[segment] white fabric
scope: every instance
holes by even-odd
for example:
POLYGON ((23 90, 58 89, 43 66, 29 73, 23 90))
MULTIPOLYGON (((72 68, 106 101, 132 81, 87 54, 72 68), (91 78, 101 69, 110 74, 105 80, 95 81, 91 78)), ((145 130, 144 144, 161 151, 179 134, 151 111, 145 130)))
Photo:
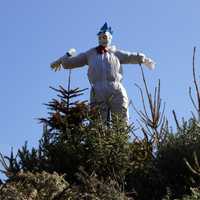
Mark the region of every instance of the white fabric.
POLYGON ((150 58, 145 58, 144 62, 145 66, 146 66, 150 69, 153 70, 155 68, 155 64, 157 64, 150 58))
POLYGON ((69 49, 67 53, 71 56, 75 56, 76 54, 76 49, 72 48, 70 49, 69 49))
MULTIPOLYGON (((55 71, 60 70, 61 66, 61 60, 59 59, 55 61, 50 64, 51 68, 55 70, 55 71)), ((67 57, 74 57, 76 54, 76 49, 72 48, 71 49, 70 48, 66 54, 67 57)))
POLYGON ((100 104, 101 114, 103 119, 106 120, 107 118, 107 111, 110 107, 111 112, 121 115, 126 122, 128 121, 128 99, 126 91, 121 83, 123 77, 122 68, 122 64, 133 64, 144 63, 145 59, 145 55, 140 53, 131 53, 126 51, 118 50, 114 47, 111 47, 106 53, 102 54, 98 54, 96 48, 91 49, 74 57, 67 57, 66 55, 62 57, 58 60, 62 65, 65 69, 81 67, 88 64, 88 78, 90 82, 92 87, 91 94, 91 103, 100 104))

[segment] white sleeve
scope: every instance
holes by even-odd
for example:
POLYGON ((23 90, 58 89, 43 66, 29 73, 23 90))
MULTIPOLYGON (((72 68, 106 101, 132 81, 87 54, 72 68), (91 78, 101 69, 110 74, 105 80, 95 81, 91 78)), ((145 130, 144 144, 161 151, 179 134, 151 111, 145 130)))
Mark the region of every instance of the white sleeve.
POLYGON ((68 69, 76 68, 81 67, 85 65, 87 65, 87 57, 86 53, 82 53, 78 55, 73 57, 68 57, 68 55, 66 55, 62 57, 59 59, 63 67, 63 68, 68 69))
POLYGON ((121 50, 116 50, 115 54, 118 58, 119 59, 121 64, 136 64, 143 63, 145 58, 145 55, 141 53, 129 52, 121 50))

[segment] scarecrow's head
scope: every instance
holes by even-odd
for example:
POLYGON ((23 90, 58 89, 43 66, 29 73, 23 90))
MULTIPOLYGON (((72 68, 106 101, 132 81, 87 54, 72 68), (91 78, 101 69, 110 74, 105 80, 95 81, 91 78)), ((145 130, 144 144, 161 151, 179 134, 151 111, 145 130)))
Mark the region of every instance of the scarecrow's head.
POLYGON ((106 47, 110 45, 111 44, 113 31, 112 31, 110 26, 109 28, 106 22, 101 28, 97 35, 98 35, 99 46, 100 45, 104 46, 106 47))

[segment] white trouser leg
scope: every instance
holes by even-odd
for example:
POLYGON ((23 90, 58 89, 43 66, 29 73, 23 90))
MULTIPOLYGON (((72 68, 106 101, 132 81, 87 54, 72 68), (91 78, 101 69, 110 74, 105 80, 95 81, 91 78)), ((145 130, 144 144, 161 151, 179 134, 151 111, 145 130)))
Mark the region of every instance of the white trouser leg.
POLYGON ((102 84, 98 85, 91 89, 90 98, 90 99, 92 106, 97 106, 99 109, 102 120, 106 122, 108 118, 108 110, 110 109, 113 118, 116 116, 120 117, 120 119, 128 124, 128 117, 129 119, 128 112, 128 99, 126 91, 120 82, 112 82, 114 83, 109 83, 104 85, 102 84))
POLYGON ((119 86, 119 87, 115 88, 117 89, 113 91, 113 94, 110 103, 110 107, 112 115, 112 118, 116 117, 114 116, 118 117, 127 124, 128 124, 128 117, 129 119, 128 110, 128 98, 126 92, 124 88, 120 83, 119 86))

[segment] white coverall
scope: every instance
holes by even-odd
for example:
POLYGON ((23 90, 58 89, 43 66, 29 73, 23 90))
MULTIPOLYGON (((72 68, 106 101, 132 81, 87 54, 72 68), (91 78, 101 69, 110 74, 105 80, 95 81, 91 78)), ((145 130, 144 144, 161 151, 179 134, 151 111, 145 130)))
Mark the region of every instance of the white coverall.
POLYGON ((65 69, 70 69, 85 66, 83 65, 88 65, 88 78, 91 84, 91 93, 90 98, 91 104, 97 105, 99 106, 102 119, 106 121, 108 114, 108 110, 109 108, 112 114, 116 114, 122 117, 125 122, 128 122, 128 97, 126 91, 121 82, 123 77, 122 70, 122 64, 134 64, 143 63, 145 58, 143 54, 132 53, 116 49, 116 48, 109 47, 107 52, 100 54, 97 51, 95 47, 89 50, 74 57, 69 57, 65 55, 59 59, 59 61, 65 69))

